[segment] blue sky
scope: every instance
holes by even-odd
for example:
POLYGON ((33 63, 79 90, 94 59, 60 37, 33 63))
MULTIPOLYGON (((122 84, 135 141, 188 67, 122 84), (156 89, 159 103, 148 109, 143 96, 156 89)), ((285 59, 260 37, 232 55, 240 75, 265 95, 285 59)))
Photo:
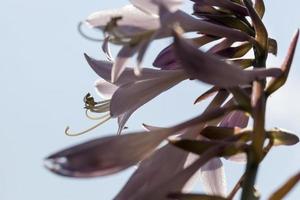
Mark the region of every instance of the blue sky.
MULTIPOLYGON (((83 57, 83 52, 100 59, 105 57, 100 50, 100 44, 87 41, 80 36, 76 30, 77 23, 93 11, 125 5, 128 1, 85 1, 81 0, 75 1, 2 0, 0 10, 0 24, 1 28, 0 37, 0 89, 2 93, 1 103, 0 150, 1 161, 0 170, 0 200, 39 199, 49 200, 62 199, 82 200, 111 199, 126 181, 133 169, 130 169, 116 175, 102 178, 87 179, 72 179, 60 177, 52 174, 43 168, 42 160, 45 156, 59 149, 94 138, 115 133, 117 122, 113 120, 94 131, 81 137, 71 138, 64 135, 64 128, 70 124, 72 130, 81 130, 93 124, 84 117, 82 97, 88 92, 94 92, 93 85, 97 77, 88 66, 83 57)), ((151 102, 135 113, 127 125, 132 129, 140 129, 140 124, 144 122, 155 125, 164 126, 192 117, 205 107, 192 105, 193 100, 208 86, 194 82, 185 82, 151 102)), ((300 110, 298 103, 300 99, 299 91, 300 83, 299 75, 300 55, 300 49, 296 54, 294 63, 290 78, 285 87, 272 97, 268 105, 268 116, 267 127, 277 126, 294 131, 299 133, 300 110)), ((264 20, 269 30, 270 36, 277 39, 279 44, 279 53, 277 58, 271 56, 269 62, 270 66, 278 66, 284 56, 291 37, 300 23, 299 2, 291 0, 281 1, 266 1, 267 7, 267 13, 264 20)), ((259 173, 258 184, 264 198, 291 175, 300 169, 299 155, 300 151, 299 145, 291 147, 281 147, 272 151, 269 158, 264 161, 259 173)), ((225 165, 230 189, 242 172, 244 166, 226 161, 225 165)), ((144 65, 149 66, 158 49, 162 49, 167 44, 168 40, 152 45, 144 65)), ((287 199, 295 199, 300 196, 299 187, 291 193, 287 199)), ((202 190, 199 182, 197 190, 202 190)))

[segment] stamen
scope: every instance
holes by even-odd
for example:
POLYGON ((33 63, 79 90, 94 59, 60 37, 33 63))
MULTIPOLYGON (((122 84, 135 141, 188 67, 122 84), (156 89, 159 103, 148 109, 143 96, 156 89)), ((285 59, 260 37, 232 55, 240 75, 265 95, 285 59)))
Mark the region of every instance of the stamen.
POLYGON ((77 136, 82 135, 86 133, 91 131, 101 125, 107 121, 111 118, 110 114, 108 114, 101 117, 102 120, 97 124, 81 132, 75 133, 69 132, 70 129, 69 125, 67 128, 66 126, 65 133, 68 136, 77 136))
POLYGON ((84 32, 82 26, 83 28, 84 22, 79 22, 77 26, 77 29, 80 35, 86 39, 91 41, 98 42, 102 42, 105 40, 101 39, 94 38, 90 36, 89 36, 85 33, 84 32))
POLYGON ((86 110, 85 113, 86 117, 92 120, 98 120, 103 119, 103 116, 97 117, 93 116, 88 112, 92 112, 90 110, 86 110))
POLYGON ((99 113, 108 112, 110 108, 110 104, 106 104, 104 105, 103 105, 96 107, 89 108, 88 110, 92 111, 90 112, 99 113))

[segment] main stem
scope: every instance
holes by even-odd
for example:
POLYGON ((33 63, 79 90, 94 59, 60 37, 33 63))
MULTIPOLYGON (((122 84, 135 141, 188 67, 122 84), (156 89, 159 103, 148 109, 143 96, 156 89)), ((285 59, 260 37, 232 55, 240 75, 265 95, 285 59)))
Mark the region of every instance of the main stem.
MULTIPOLYGON (((242 200, 252 200, 257 199, 254 191, 254 187, 259 165, 260 161, 262 160, 263 154, 263 147, 266 136, 265 135, 265 119, 266 101, 266 97, 264 91, 266 80, 260 81, 254 81, 252 88, 252 95, 251 102, 253 110, 252 109, 252 114, 254 122, 253 127, 253 136, 252 143, 251 147, 247 153, 247 164, 245 174, 245 179, 243 182, 242 200)), ((266 56, 261 55, 255 51, 255 59, 256 61, 254 65, 255 68, 266 68, 266 56)))

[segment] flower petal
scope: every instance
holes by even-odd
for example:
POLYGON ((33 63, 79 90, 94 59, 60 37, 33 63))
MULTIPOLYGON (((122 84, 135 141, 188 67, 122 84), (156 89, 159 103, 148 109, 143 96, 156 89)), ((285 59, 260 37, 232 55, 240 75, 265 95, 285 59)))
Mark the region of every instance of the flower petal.
POLYGON ((131 177, 123 188, 115 198, 115 200, 131 199, 136 193, 142 193, 155 186, 155 185, 167 180, 183 169, 183 166, 187 157, 188 153, 181 150, 169 144, 159 149, 150 157, 141 162, 138 168, 131 177))
MULTIPOLYGON (((156 77, 164 76, 168 76, 170 73, 166 70, 158 70, 147 68, 143 68, 143 73, 139 76, 135 76, 133 69, 129 68, 126 68, 119 78, 114 84, 118 86, 136 81, 140 80, 158 78, 156 77)), ((96 60, 90 57, 86 54, 84 54, 85 57, 87 61, 90 66, 94 71, 97 74, 102 78, 108 82, 111 82, 111 72, 113 64, 112 62, 100 60, 96 60)))
POLYGON ((223 61, 218 57, 214 55, 203 52, 187 42, 179 36, 179 33, 175 33, 175 46, 176 54, 181 63, 182 66, 187 72, 190 76, 190 78, 196 78, 203 82, 219 86, 223 88, 236 86, 244 84, 248 84, 254 80, 262 79, 268 76, 281 76, 281 70, 276 68, 268 69, 244 70, 234 64, 230 64, 223 61))
MULTIPOLYGON (((194 188, 196 184, 200 179, 201 175, 201 170, 199 169, 187 182, 182 189, 182 192, 187 193, 191 192, 194 188)), ((199 160, 199 155, 193 154, 194 153, 189 153, 185 163, 184 168, 188 167, 190 165, 196 161, 198 158, 199 160)))
POLYGON ((182 0, 158 0, 160 1, 152 0, 130 0, 131 3, 138 8, 150 14, 157 15, 158 15, 159 11, 159 7, 158 4, 161 5, 162 5, 168 9, 169 11, 174 12, 179 9, 179 8, 183 2, 182 0))
POLYGON ((245 112, 239 111, 234 111, 226 115, 222 121, 219 126, 222 127, 227 127, 232 128, 236 127, 243 128, 247 127, 249 120, 249 116, 244 113, 245 112))
MULTIPOLYGON (((174 47, 173 43, 162 50, 155 59, 153 63, 153 66, 164 70, 172 70, 180 68, 180 64, 178 62, 176 58, 174 47)), ((217 38, 204 35, 199 37, 190 39, 191 41, 199 47, 200 47, 206 44, 215 40, 217 38)))
POLYGON ((148 15, 148 14, 138 9, 134 6, 130 5, 127 5, 123 7, 118 9, 104 10, 92 13, 93 14, 89 15, 86 21, 90 26, 94 27, 98 27, 102 29, 106 27, 106 25, 110 22, 112 18, 121 17, 123 17, 116 23, 118 23, 118 27, 125 28, 122 30, 127 31, 129 31, 130 27, 135 27, 139 29, 146 30, 157 29, 159 26, 159 21, 157 17, 155 16, 148 15), (129 30, 124 30, 124 29, 128 29, 129 30))
POLYGON ((128 110, 130 111, 126 111, 123 115, 122 113, 119 117, 118 115, 118 130, 117 134, 119 135, 121 134, 123 129, 124 129, 126 123, 134 111, 135 110, 128 110))
POLYGON ((181 70, 171 71, 168 76, 152 79, 148 79, 139 81, 132 83, 120 86, 120 87, 114 94, 111 100, 110 109, 112 118, 118 116, 129 110, 135 110, 163 92, 169 89, 180 82, 186 78, 184 74, 181 70))
POLYGON ((201 168, 201 179, 203 183, 204 189, 207 194, 223 196, 224 198, 227 194, 227 192, 226 179, 224 169, 222 162, 219 158, 215 158, 211 160, 201 168))
POLYGON ((50 156, 46 160, 46 167, 55 173, 65 176, 76 177, 91 177, 109 175, 125 169, 135 164, 150 155, 154 150, 170 133, 166 130, 160 131, 152 134, 149 134, 145 132, 115 136, 111 136, 93 140, 67 149, 50 156))
POLYGON ((123 46, 121 50, 119 52, 117 56, 116 60, 113 64, 111 74, 111 82, 116 82, 117 80, 121 75, 125 69, 126 67, 125 65, 129 58, 133 56, 136 52, 138 50, 134 47, 127 46, 123 46))
POLYGON ((115 91, 119 88, 113 84, 102 79, 95 81, 95 87, 96 91, 101 98, 106 99, 110 99, 115 91))

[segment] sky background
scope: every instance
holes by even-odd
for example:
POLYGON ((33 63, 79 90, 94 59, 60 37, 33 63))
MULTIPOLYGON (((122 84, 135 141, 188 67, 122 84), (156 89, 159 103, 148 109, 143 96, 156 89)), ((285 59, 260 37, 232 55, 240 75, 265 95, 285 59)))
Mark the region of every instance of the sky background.
MULTIPOLYGON (((79 131, 94 124, 85 118, 82 99, 87 92, 94 92, 93 85, 97 77, 89 67, 83 56, 84 51, 94 58, 104 59, 99 43, 90 42, 81 37, 76 30, 77 23, 82 20, 90 13, 97 10, 124 6, 128 1, 115 0, 109 1, 92 0, 88 1, 80 0, 73 1, 1 0, 0 7, 0 89, 1 93, 0 108, 0 200, 38 199, 51 200, 55 199, 90 200, 106 200, 112 199, 126 181, 134 169, 129 169, 121 173, 103 178, 83 179, 73 179, 56 176, 43 168, 43 158, 59 149, 94 138, 114 134, 117 128, 115 119, 111 121, 94 131, 80 137, 71 138, 64 135, 64 128, 70 124, 72 130, 79 131)), ((157 98, 146 105, 132 116, 128 124, 130 130, 141 129, 141 122, 161 126, 166 126, 194 116, 202 110, 206 102, 202 105, 192 105, 193 100, 209 86, 200 83, 186 81, 157 98)), ((286 86, 273 96, 268 104, 268 127, 281 127, 296 132, 300 132, 300 110, 299 106, 300 98, 300 81, 299 77, 300 69, 300 51, 298 49, 289 80, 286 86)), ((279 45, 279 52, 277 58, 270 56, 269 65, 278 66, 285 54, 291 37, 300 23, 299 2, 294 0, 266 0, 267 13, 264 19, 271 37, 276 38, 279 45)), ((259 172, 258 185, 264 199, 290 176, 300 170, 300 147, 298 145, 291 147, 281 147, 273 149, 262 165, 259 172)), ((229 190, 242 172, 245 166, 230 162, 225 162, 229 190)), ((169 42, 165 40, 151 46, 146 58, 145 66, 150 66, 152 58, 169 42)), ((300 195, 300 190, 298 186, 286 199, 290 200, 297 199, 300 195)), ((201 186, 199 182, 196 189, 201 191, 201 186)))

